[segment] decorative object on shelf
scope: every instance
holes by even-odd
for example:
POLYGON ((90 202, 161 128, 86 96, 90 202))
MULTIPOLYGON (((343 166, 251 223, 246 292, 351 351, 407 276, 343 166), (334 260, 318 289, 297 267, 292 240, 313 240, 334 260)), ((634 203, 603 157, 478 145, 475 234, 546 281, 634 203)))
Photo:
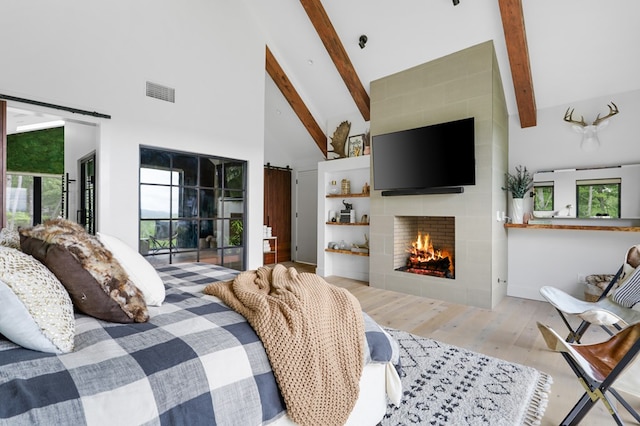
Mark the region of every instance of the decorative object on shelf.
POLYGON ((523 224, 524 202, 524 196, 533 186, 533 176, 526 168, 520 165, 515 168, 516 172, 515 174, 505 173, 506 181, 506 185, 502 189, 511 192, 512 198, 512 223, 517 224, 523 224))
POLYGON ((352 209, 349 211, 350 215, 350 221, 349 223, 355 224, 356 222, 356 214, 355 210, 352 209))
POLYGON ((517 224, 523 224, 524 202, 524 198, 512 198, 512 208, 511 215, 512 223, 517 224))
POLYGON ((336 180, 332 180, 329 185, 327 190, 328 194, 333 195, 339 194, 340 190, 339 185, 338 187, 337 182, 336 180))
POLYGON ((370 131, 368 128, 364 135, 363 140, 363 155, 370 155, 370 131))
POLYGON ((369 215, 365 214, 363 216, 362 214, 361 221, 359 222, 364 223, 368 223, 369 221, 368 216, 369 215))
POLYGON ((346 179, 342 179, 341 184, 341 193, 344 194, 350 194, 351 192, 350 184, 350 180, 346 179))
POLYGON ((575 120, 571 117, 575 109, 569 107, 565 113, 564 117, 564 121, 571 123, 573 123, 572 128, 578 133, 582 134, 582 138, 580 146, 583 151, 594 151, 600 147, 600 143, 598 137, 598 130, 607 126, 609 118, 619 113, 619 110, 615 103, 611 102, 611 104, 608 104, 609 112, 606 116, 602 117, 598 114, 595 120, 589 125, 584 121, 584 117, 582 115, 580 121, 575 120))
POLYGON ((348 157, 357 157, 363 155, 363 147, 364 134, 349 136, 349 142, 348 157))
POLYGON ((369 251, 369 242, 367 234, 364 234, 365 242, 364 244, 359 244, 353 243, 352 246, 351 250, 352 252, 361 253, 368 253, 369 251))
POLYGON ((556 216, 558 213, 557 209, 556 211, 533 211, 533 216, 536 218, 550 218, 556 216))
POLYGON ((370 192, 370 185, 367 183, 366 182, 363 186, 362 191, 363 194, 369 194, 370 192))
POLYGON ((335 158, 347 158, 346 145, 348 136, 350 131, 351 123, 345 120, 337 127, 333 134, 331 138, 331 144, 333 148, 333 151, 328 151, 334 153, 339 156, 335 158))

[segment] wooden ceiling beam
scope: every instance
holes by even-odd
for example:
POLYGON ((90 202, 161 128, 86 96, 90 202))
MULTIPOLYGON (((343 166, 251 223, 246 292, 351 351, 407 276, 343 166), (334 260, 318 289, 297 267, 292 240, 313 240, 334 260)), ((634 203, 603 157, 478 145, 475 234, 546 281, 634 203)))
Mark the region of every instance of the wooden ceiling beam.
POLYGON ((344 47, 324 9, 320 0, 300 0, 300 1, 337 69, 365 121, 370 121, 370 99, 368 94, 357 75, 344 47))
POLYGON ((315 120, 284 71, 279 64, 268 47, 266 47, 266 70, 287 101, 322 152, 325 158, 327 157, 327 138, 322 129, 315 120))
POLYGON ((505 37, 506 44, 510 65, 521 126, 523 128, 536 126, 537 122, 537 113, 527 45, 525 26, 521 0, 499 0, 499 4, 505 37))

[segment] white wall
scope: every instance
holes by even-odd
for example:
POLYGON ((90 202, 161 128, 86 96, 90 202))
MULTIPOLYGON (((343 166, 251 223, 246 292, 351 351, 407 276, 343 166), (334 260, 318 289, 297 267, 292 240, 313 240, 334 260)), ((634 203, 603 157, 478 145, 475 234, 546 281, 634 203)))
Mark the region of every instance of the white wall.
MULTIPOLYGON (((518 165, 525 165, 530 171, 577 167, 608 166, 620 164, 640 163, 640 146, 637 134, 637 120, 640 115, 640 90, 581 101, 571 105, 563 105, 538 111, 538 126, 521 129, 517 116, 510 116, 509 145, 509 162, 511 172, 518 165), (619 107, 620 113, 611 118, 608 126, 599 132, 601 148, 593 153, 580 150, 581 135, 574 132, 569 124, 562 120, 567 107, 575 108, 574 118, 584 117, 586 122, 592 122, 598 113, 605 115, 608 111, 607 104, 612 101, 619 107)), ((538 289, 544 285, 554 285, 578 296, 582 295, 583 288, 578 282, 578 276, 599 273, 614 273, 623 261, 626 251, 630 246, 640 243, 640 233, 630 232, 559 230, 509 229, 508 242, 508 295, 542 300, 538 289)), ((527 199, 526 211, 531 209, 531 199, 527 199)))
POLYGON ((138 179, 139 145, 147 145, 248 160, 248 250, 247 267, 252 268, 262 264, 261 244, 263 199, 264 41, 250 21, 242 2, 218 0, 192 0, 187 3, 168 1, 121 1, 87 4, 81 0, 63 0, 56 2, 38 0, 29 2, 13 2, 5 4, 0 15, 0 26, 9 42, 1 44, 2 70, 1 93, 112 115, 110 119, 85 119, 99 124, 97 165, 99 172, 98 207, 98 230, 118 236, 133 247, 137 247, 138 231, 138 179), (168 103, 144 96, 146 80, 176 88, 176 103, 168 103))
POLYGON ((80 179, 79 160, 87 156, 96 150, 96 141, 97 137, 96 133, 98 129, 96 126, 82 124, 75 122, 66 122, 64 130, 65 139, 64 144, 65 163, 64 167, 69 179, 69 191, 66 201, 68 205, 69 219, 75 221, 77 218, 77 212, 81 207, 78 201, 82 199, 80 192, 81 183, 80 179))

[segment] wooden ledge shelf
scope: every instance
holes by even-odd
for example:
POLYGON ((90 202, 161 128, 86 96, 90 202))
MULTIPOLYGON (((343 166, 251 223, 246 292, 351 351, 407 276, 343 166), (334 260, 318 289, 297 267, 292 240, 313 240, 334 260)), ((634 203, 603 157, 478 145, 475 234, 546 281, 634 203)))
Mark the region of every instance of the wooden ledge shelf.
POLYGON ((330 252, 344 254, 360 256, 364 256, 368 257, 369 253, 354 252, 350 250, 332 249, 326 248, 328 249, 325 249, 326 252, 330 252))
POLYGON ((339 226, 367 226, 370 224, 367 222, 358 222, 354 223, 338 222, 326 222, 326 225, 339 226))
POLYGON ((352 198, 365 197, 369 197, 371 193, 351 193, 347 194, 329 194, 325 196, 328 198, 352 198))
POLYGON ((568 225, 546 224, 505 224, 504 227, 507 228, 539 229, 547 229, 570 230, 597 231, 608 231, 631 232, 640 232, 640 227, 624 226, 600 226, 578 225, 568 225))

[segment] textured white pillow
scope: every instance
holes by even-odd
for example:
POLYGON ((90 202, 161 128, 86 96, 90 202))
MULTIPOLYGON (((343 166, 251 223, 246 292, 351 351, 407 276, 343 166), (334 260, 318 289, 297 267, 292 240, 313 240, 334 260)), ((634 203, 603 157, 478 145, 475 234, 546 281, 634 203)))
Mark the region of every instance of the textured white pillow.
POLYGON ((160 306, 165 298, 165 289, 164 284, 158 273, 148 261, 140 254, 118 238, 102 233, 97 233, 98 238, 103 245, 110 251, 123 268, 133 283, 142 293, 147 305, 156 306, 160 306))
POLYGON ((14 229, 2 228, 0 231, 0 246, 10 247, 16 249, 21 250, 20 243, 20 239, 18 231, 14 229))
POLYGON ((54 353, 67 353, 73 350, 75 334, 75 321, 71 299, 65 288, 53 274, 41 263, 32 257, 12 248, 0 247, 0 332, 11 341, 26 348, 38 351, 54 353))

